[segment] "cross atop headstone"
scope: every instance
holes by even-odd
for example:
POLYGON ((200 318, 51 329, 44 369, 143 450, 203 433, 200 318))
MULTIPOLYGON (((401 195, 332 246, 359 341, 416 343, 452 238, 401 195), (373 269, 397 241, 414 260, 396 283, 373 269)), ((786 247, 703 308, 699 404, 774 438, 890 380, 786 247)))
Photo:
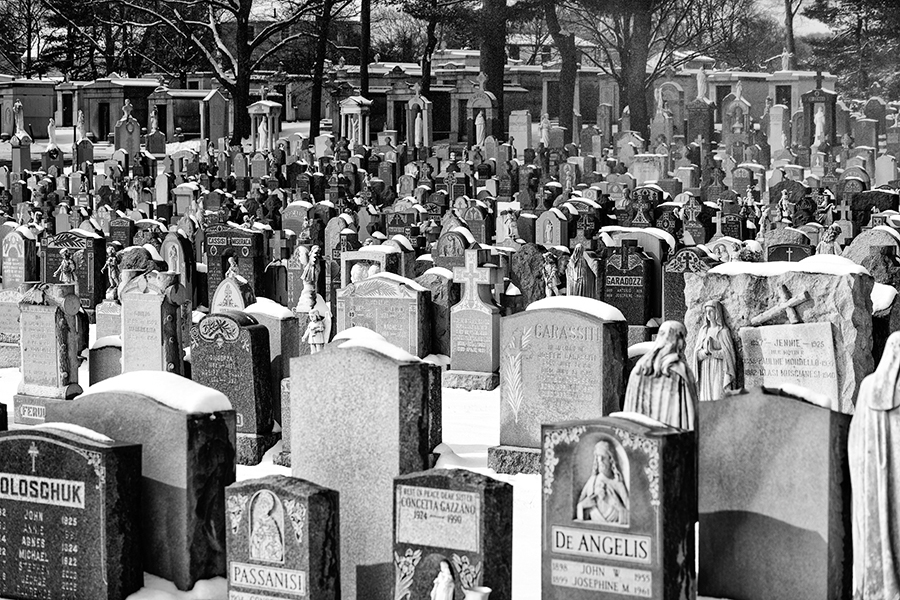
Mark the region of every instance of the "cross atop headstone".
POLYGON ((421 96, 421 85, 419 81, 417 81, 414 85, 412 89, 414 96, 418 97, 421 96))
POLYGON ((478 266, 487 262, 489 255, 489 250, 473 249, 466 249, 465 254, 465 267, 454 267, 453 271, 454 281, 462 285, 462 296, 460 304, 473 305, 479 305, 487 298, 491 298, 491 287, 496 281, 495 273, 499 270, 495 267, 486 267, 478 266))
POLYGON ((122 108, 124 115, 124 120, 131 120, 131 113, 134 108, 130 101, 131 100, 126 99, 122 108))
POLYGON ((264 85, 260 88, 260 92, 261 100, 265 101, 269 92, 269 87, 264 85))
POLYGON ((822 89, 823 78, 823 74, 821 70, 820 69, 816 71, 815 83, 816 81, 816 89, 822 89))
POLYGON ((682 209, 682 213, 685 221, 697 221, 699 217, 702 212, 702 208, 698 202, 686 202, 682 209))
POLYGON ((272 260, 276 261, 285 258, 289 258, 292 250, 292 245, 288 243, 290 238, 286 235, 283 230, 278 230, 273 232, 271 237, 269 240, 269 245, 272 256, 272 260))
POLYGON ((796 307, 812 299, 808 291, 804 290, 803 294, 792 298, 786 286, 782 283, 780 293, 784 302, 752 318, 750 322, 753 326, 758 326, 776 317, 783 312, 785 312, 791 324, 797 324, 802 322, 796 311, 796 307))
POLYGON ((488 78, 484 72, 480 72, 478 76, 476 77, 476 81, 480 90, 484 91, 486 82, 488 78))

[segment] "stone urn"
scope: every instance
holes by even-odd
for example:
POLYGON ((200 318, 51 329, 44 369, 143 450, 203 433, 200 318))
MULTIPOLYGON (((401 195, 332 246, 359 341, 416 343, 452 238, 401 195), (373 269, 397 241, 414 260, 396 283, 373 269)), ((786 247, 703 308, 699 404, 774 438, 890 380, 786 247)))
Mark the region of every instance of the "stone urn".
POLYGON ((465 595, 465 600, 488 600, 489 595, 492 591, 491 588, 482 586, 472 588, 463 590, 465 595))

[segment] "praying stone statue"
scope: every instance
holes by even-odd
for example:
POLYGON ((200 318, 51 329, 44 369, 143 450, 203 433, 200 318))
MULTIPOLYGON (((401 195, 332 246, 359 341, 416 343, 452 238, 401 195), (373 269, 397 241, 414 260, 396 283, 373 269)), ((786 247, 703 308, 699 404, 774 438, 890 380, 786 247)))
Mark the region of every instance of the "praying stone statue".
POLYGON ((78 110, 76 122, 75 141, 76 145, 85 138, 85 118, 83 110, 78 110))
POLYGON ((653 348, 638 360, 628 380, 623 411, 642 414, 671 426, 693 431, 696 425, 697 397, 695 381, 684 355, 686 343, 686 330, 683 324, 677 321, 666 321, 660 327, 653 348))
POLYGON ((47 150, 58 148, 57 140, 56 135, 57 135, 56 128, 55 119, 51 117, 48 122, 47 130, 49 142, 47 148, 47 150))
POLYGON ((269 150, 268 118, 264 115, 261 119, 257 129, 258 145, 258 150, 269 150))
POLYGON ((544 263, 542 268, 545 287, 545 296, 548 297, 559 295, 560 278, 555 257, 550 251, 543 254, 544 263))
POLYGON ((20 100, 17 99, 13 105, 14 129, 15 136, 20 137, 26 136, 27 134, 25 130, 23 105, 20 100))
POLYGON ((150 112, 149 123, 149 129, 150 133, 154 133, 154 132, 158 131, 158 110, 155 104, 150 112))
POLYGON ((814 116, 814 138, 813 147, 818 148, 825 143, 825 119, 824 106, 820 104, 814 116))
POLYGON ((422 147, 424 143, 423 126, 422 116, 421 112, 416 114, 414 129, 414 142, 416 147, 422 147))
POLYGON ((708 94, 708 78, 704 68, 701 66, 696 76, 697 80, 697 99, 706 99, 708 94))
POLYGON ((900 597, 900 505, 896 498, 896 487, 900 479, 900 398, 897 391, 900 380, 900 332, 895 332, 888 338, 882 358, 875 372, 864 379, 861 385, 850 427, 848 446, 852 502, 853 577, 852 584, 852 598, 886 600, 900 597))
POLYGON ((731 333, 725 324, 722 303, 712 299, 704 304, 704 320, 695 344, 692 366, 697 378, 699 401, 715 401, 725 397, 725 390, 733 388, 736 374, 736 356, 731 333))
POLYGON ((479 111, 476 117, 475 122, 475 146, 483 146, 485 141, 486 135, 485 129, 486 129, 485 119, 483 111, 479 111))
POLYGON ((540 141, 546 149, 550 147, 550 134, 551 124, 549 116, 547 113, 544 113, 541 118, 539 127, 540 135, 540 141))

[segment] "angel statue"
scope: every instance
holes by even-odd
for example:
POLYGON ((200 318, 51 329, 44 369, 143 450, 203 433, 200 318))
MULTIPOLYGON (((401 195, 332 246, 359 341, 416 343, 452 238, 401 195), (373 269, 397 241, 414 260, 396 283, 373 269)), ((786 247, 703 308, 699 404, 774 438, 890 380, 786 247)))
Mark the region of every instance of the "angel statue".
POLYGON ((295 311, 299 312, 308 312, 315 307, 317 300, 317 285, 320 273, 323 267, 323 260, 321 254, 321 248, 317 245, 313 245, 307 253, 304 248, 297 253, 295 257, 303 268, 301 274, 303 286, 295 311))
POLYGON ((106 292, 106 299, 111 300, 117 300, 118 294, 118 286, 120 282, 120 269, 118 263, 118 258, 116 248, 112 245, 107 246, 107 257, 104 265, 100 271, 106 274, 109 285, 106 292))
POLYGON ((83 110, 78 110, 76 121, 75 142, 76 145, 84 139, 85 139, 85 118, 83 110))

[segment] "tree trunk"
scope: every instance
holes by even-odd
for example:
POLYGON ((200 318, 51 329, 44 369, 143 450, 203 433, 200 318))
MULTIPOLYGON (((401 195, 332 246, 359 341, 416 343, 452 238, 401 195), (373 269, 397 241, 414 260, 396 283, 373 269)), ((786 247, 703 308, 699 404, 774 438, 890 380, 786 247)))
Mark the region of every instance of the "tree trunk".
POLYGON ((370 37, 371 23, 371 0, 361 0, 361 26, 360 49, 360 95, 364 97, 368 97, 369 91, 369 74, 368 70, 369 62, 370 37))
POLYGON ((796 70, 796 49, 793 24, 794 16, 792 4, 794 0, 784 0, 785 10, 785 47, 789 55, 788 64, 789 70, 796 70))
POLYGON ((423 54, 422 65, 422 75, 420 81, 420 93, 427 98, 430 91, 432 64, 432 57, 438 41, 436 33, 438 21, 438 17, 436 13, 436 1, 432 1, 433 10, 426 26, 426 42, 423 54))
POLYGON ((325 62, 327 57, 328 39, 328 34, 333 4, 333 0, 326 0, 323 5, 321 14, 317 16, 317 29, 318 33, 310 101, 310 123, 309 136, 311 140, 320 135, 320 128, 322 105, 323 82, 325 62))
POLYGON ((230 142, 230 146, 241 146, 243 138, 250 137, 250 117, 248 113, 248 109, 250 97, 250 74, 245 71, 240 71, 237 76, 233 87, 231 91, 234 119, 230 142))
POLYGON ((506 0, 483 0, 481 18, 483 25, 482 39, 480 49, 480 69, 487 77, 485 84, 485 91, 492 93, 496 98, 495 126, 500 129, 491 132, 494 137, 501 138, 505 129, 504 86, 506 55, 506 0))
POLYGON ((561 58, 561 67, 558 92, 559 120, 560 126, 566 129, 565 138, 567 142, 573 142, 579 134, 574 128, 574 113, 577 108, 574 103, 577 80, 578 58, 574 35, 562 31, 556 12, 555 2, 545 1, 544 6, 545 19, 547 23, 549 32, 554 41, 561 58))
POLYGON ((627 56, 623 58, 623 63, 627 63, 627 68, 623 69, 623 81, 630 114, 631 129, 647 140, 649 133, 649 118, 646 94, 646 72, 652 25, 652 16, 648 0, 635 3, 632 19, 632 27, 630 45, 630 51, 627 56))

